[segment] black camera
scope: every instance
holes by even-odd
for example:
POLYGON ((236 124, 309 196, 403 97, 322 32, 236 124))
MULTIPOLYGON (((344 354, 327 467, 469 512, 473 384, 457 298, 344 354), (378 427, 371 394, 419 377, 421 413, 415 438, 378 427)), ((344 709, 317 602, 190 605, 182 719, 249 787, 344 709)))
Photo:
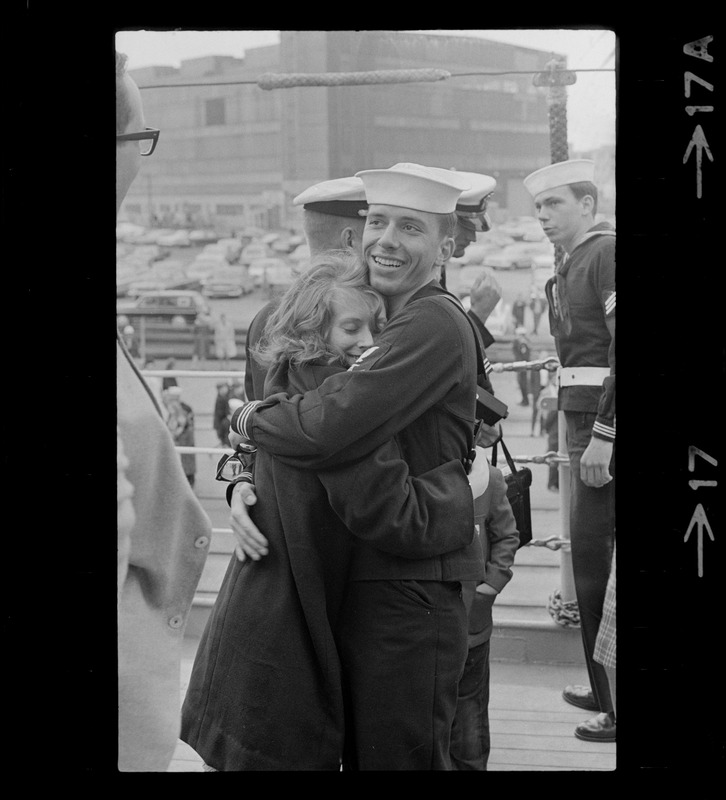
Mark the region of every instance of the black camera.
POLYGON ((489 392, 477 385, 476 417, 488 425, 492 426, 508 416, 508 406, 496 398, 489 392))

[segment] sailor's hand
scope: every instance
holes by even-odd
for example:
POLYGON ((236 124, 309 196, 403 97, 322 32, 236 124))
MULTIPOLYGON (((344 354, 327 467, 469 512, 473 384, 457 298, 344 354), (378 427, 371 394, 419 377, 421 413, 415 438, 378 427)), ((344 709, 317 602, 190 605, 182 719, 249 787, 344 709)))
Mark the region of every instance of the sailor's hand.
POLYGON ((268 553, 268 542, 250 518, 247 507, 255 504, 257 500, 254 485, 246 482, 242 481, 234 485, 230 502, 230 522, 236 541, 235 552, 238 560, 245 561, 247 557, 257 560, 268 553))
POLYGON ((580 460, 580 473, 581 479, 585 485, 598 489, 613 480, 609 470, 613 449, 613 442, 598 438, 592 437, 580 460))
POLYGON ((470 290, 470 308, 483 324, 487 322, 486 321, 502 297, 502 287, 487 268, 475 281, 470 290))

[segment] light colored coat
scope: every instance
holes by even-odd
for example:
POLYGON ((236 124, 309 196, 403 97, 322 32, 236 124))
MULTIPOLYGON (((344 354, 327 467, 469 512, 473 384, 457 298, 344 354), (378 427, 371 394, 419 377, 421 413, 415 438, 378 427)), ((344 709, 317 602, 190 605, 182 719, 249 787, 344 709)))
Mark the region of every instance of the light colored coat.
POLYGON ((119 576, 123 576, 123 585, 119 587, 118 630, 119 717, 119 771, 166 771, 176 748, 180 724, 180 668, 183 633, 206 558, 211 536, 211 523, 186 479, 171 436, 158 409, 123 347, 117 344, 117 423, 126 461, 125 476, 133 488, 134 524, 119 530, 119 576))

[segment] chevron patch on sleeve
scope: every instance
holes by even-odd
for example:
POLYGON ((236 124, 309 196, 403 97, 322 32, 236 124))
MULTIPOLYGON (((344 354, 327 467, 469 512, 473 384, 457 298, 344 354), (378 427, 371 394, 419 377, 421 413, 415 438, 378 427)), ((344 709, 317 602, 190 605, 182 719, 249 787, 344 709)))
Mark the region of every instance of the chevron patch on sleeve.
POLYGON ((616 297, 616 292, 612 291, 605 295, 604 304, 605 312, 606 316, 610 316, 615 313, 616 297))

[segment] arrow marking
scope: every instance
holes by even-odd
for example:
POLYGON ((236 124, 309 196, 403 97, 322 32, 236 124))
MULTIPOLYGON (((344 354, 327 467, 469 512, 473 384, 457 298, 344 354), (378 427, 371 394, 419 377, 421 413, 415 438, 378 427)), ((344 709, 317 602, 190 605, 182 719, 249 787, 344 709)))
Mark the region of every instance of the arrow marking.
POLYGON ((683 165, 687 162, 691 152, 695 146, 696 150, 697 186, 697 198, 702 198, 702 154, 704 150, 710 161, 713 162, 713 157, 709 148, 701 125, 697 125, 690 141, 683 159, 683 165))
POLYGON ((703 529, 705 528, 711 540, 715 541, 713 533, 707 519, 703 506, 699 503, 695 509, 684 538, 684 542, 688 541, 691 532, 694 526, 697 528, 698 560, 698 573, 699 577, 703 577, 703 529))

